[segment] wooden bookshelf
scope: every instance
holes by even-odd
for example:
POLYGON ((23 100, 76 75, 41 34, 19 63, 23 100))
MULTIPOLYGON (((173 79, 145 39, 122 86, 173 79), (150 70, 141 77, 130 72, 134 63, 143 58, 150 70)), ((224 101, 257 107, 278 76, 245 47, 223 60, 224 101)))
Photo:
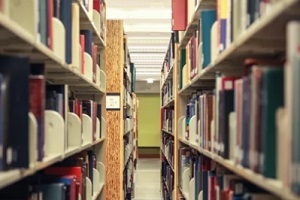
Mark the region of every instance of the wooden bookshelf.
MULTIPOLYGON (((216 71, 228 76, 240 76, 245 72, 243 66, 246 58, 258 58, 277 59, 283 58, 287 50, 286 31, 286 27, 289 21, 294 20, 299 20, 300 14, 300 0, 293 0, 279 1, 272 6, 272 10, 267 14, 258 19, 243 32, 205 68, 201 69, 195 77, 190 80, 178 90, 179 71, 179 61, 180 63, 179 53, 181 49, 186 48, 195 31, 199 30, 202 10, 214 8, 216 9, 217 1, 213 0, 200 0, 196 7, 191 21, 184 32, 183 36, 176 45, 174 65, 172 69, 172 75, 167 75, 168 79, 161 79, 161 88, 165 85, 165 81, 169 79, 173 79, 174 91, 174 96, 160 107, 165 108, 174 107, 175 124, 172 133, 162 129, 162 134, 166 133, 174 136, 174 146, 176 145, 174 153, 174 185, 176 185, 173 198, 178 199, 180 195, 187 200, 191 198, 188 192, 182 190, 179 185, 179 178, 180 174, 178 164, 179 155, 178 150, 179 146, 186 147, 209 160, 217 166, 239 176, 243 180, 250 183, 276 198, 294 200, 300 199, 300 197, 295 194, 286 186, 280 180, 266 177, 240 165, 229 159, 225 159, 212 151, 201 148, 199 143, 194 143, 182 137, 185 133, 182 132, 177 124, 181 116, 185 116, 186 112, 185 108, 188 102, 187 97, 188 97, 200 90, 208 90, 212 91, 216 85, 216 71)), ((166 180, 162 180, 162 188, 165 183, 166 180)), ((190 64, 187 60, 186 65, 190 64)))
MULTIPOLYGON (((69 112, 68 103, 69 92, 73 93, 75 98, 82 100, 91 100, 101 104, 102 114, 101 119, 98 119, 102 126, 97 126, 102 138, 91 139, 91 141, 86 141, 81 130, 78 131, 80 135, 78 139, 81 143, 77 145, 67 145, 63 152, 55 153, 50 153, 50 155, 45 155, 42 161, 30 160, 30 168, 18 168, 0 172, 0 190, 4 190, 25 179, 38 174, 42 171, 69 158, 76 156, 80 153, 87 150, 94 150, 96 161, 104 166, 103 171, 97 171, 104 180, 99 183, 99 188, 91 194, 91 199, 106 199, 105 194, 105 178, 106 174, 105 170, 106 134, 106 83, 105 74, 106 70, 105 63, 105 58, 100 57, 101 65, 98 70, 102 73, 100 82, 93 81, 79 70, 78 67, 71 64, 66 64, 65 59, 62 55, 58 55, 55 51, 50 49, 40 41, 41 39, 24 28, 22 23, 16 21, 1 10, 0 13, 0 55, 20 56, 29 58, 30 64, 41 63, 45 65, 45 81, 50 85, 57 85, 55 84, 67 85, 66 98, 64 102, 66 118, 62 118, 64 129, 61 131, 69 137, 68 123, 74 123, 69 121, 69 114, 75 114, 69 112)), ((103 32, 104 36, 103 39, 96 27, 94 20, 89 17, 82 1, 74 0, 73 3, 78 3, 80 11, 80 15, 78 19, 80 24, 80 29, 88 29, 93 31, 93 37, 92 42, 97 46, 98 52, 101 52, 101 56, 105 56, 105 32, 103 32)), ((34 1, 28 1, 26 5, 19 2, 22 6, 27 6, 29 10, 35 10, 31 7, 34 1)), ((56 144, 59 149, 59 138, 52 138, 50 143, 56 144)), ((16 3, 12 1, 2 1, 2 5, 8 6, 11 2, 16 3)), ((72 124, 80 126, 85 123, 78 117, 79 124, 72 124)), ((72 131, 72 137, 78 136, 73 133, 72 131)), ((25 17, 27 13, 23 15, 25 19, 30 20, 25 17)), ((61 21, 60 22, 63 28, 65 28, 61 21)), ((44 122, 45 129, 48 128, 44 122)), ((13 17, 22 17, 16 15, 13 17)), ((92 131, 89 135, 93 135, 92 131)))
POLYGON ((133 170, 134 140, 134 134, 135 130, 134 123, 134 118, 133 114, 135 109, 134 96, 131 90, 131 86, 132 82, 129 75, 131 72, 128 63, 130 63, 129 53, 124 54, 124 48, 128 53, 128 50, 123 29, 123 21, 119 20, 108 20, 107 25, 107 31, 113 33, 107 35, 106 58, 106 66, 110 66, 107 70, 107 94, 108 100, 111 95, 117 96, 119 103, 118 108, 112 109, 108 107, 106 108, 108 125, 107 130, 107 150, 106 159, 107 165, 106 188, 106 199, 123 199, 128 195, 132 195, 133 191, 134 179, 132 178, 132 186, 128 191, 124 191, 125 185, 124 176, 125 170, 132 170, 132 177, 134 176, 133 170), (125 142, 128 142, 125 147, 125 142), (124 55, 128 55, 125 58, 124 55), (125 87, 125 81, 127 85, 125 87))

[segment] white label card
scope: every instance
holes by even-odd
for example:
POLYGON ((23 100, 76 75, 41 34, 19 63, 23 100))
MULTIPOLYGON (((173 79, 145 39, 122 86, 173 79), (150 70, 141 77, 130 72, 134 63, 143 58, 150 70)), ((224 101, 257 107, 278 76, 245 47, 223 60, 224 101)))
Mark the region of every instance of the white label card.
POLYGON ((118 94, 107 94, 106 99, 106 109, 109 110, 120 110, 120 95, 118 94))

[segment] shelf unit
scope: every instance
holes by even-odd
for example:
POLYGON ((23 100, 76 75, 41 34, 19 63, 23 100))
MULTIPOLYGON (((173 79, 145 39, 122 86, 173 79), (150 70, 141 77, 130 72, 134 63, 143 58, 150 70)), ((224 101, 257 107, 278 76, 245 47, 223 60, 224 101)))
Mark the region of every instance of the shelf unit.
POLYGON ((107 143, 108 141, 106 158, 107 164, 107 188, 106 199, 131 199, 134 194, 134 158, 135 141, 134 139, 136 131, 134 114, 136 111, 136 98, 132 90, 132 85, 134 81, 133 77, 134 73, 130 66, 131 63, 130 56, 127 45, 127 37, 124 32, 123 27, 123 21, 119 20, 108 20, 107 25, 107 31, 112 34, 107 34, 107 39, 106 56, 109 58, 113 57, 115 59, 106 59, 106 65, 111 67, 107 70, 107 101, 116 101, 110 98, 114 97, 117 98, 117 105, 115 108, 107 107, 107 121, 109 125, 107 131, 107 143))
MULTIPOLYGON (((198 155, 205 160, 209 160, 210 164, 218 170, 220 169, 224 172, 236 175, 246 182, 260 189, 264 192, 271 195, 275 199, 293 200, 300 199, 300 197, 293 193, 283 182, 278 179, 264 177, 263 175, 253 171, 236 163, 232 160, 223 158, 212 150, 201 148, 199 142, 195 138, 200 137, 198 132, 199 124, 193 119, 193 126, 197 127, 189 128, 190 140, 185 139, 186 132, 185 115, 189 97, 201 90, 207 91, 211 91, 215 88, 217 79, 216 72, 221 73, 226 76, 241 77, 245 71, 243 67, 245 64, 245 59, 250 58, 283 59, 287 50, 287 32, 286 25, 292 20, 299 20, 300 12, 300 0, 279 0, 271 6, 269 12, 259 18, 252 24, 234 40, 220 53, 211 62, 207 67, 203 68, 197 64, 198 72, 193 78, 187 77, 190 79, 179 89, 180 69, 180 56, 181 50, 186 49, 186 65, 190 65, 188 60, 190 56, 188 46, 191 39, 197 30, 201 30, 201 11, 215 9, 219 1, 211 0, 199 0, 190 21, 187 26, 185 31, 179 33, 176 31, 172 34, 179 35, 178 40, 175 45, 175 54, 173 71, 172 75, 166 74, 162 68, 161 89, 165 84, 167 80, 173 80, 174 88, 174 94, 171 99, 162 103, 161 108, 174 108, 174 121, 177 123, 170 133, 162 124, 162 134, 168 134, 174 136, 174 177, 174 192, 172 197, 164 199, 178 199, 195 200, 194 191, 185 190, 179 186, 181 173, 180 168, 179 148, 184 147, 188 148, 193 154, 198 155)), ((192 179, 184 189, 191 188, 191 184, 195 184, 192 179)), ((162 191, 163 189, 163 182, 166 180, 162 180, 162 191)))
MULTIPOLYGON (((64 55, 57 49, 63 49, 65 41, 61 39, 65 30, 63 23, 59 19, 54 17, 48 19, 53 26, 51 37, 53 41, 53 49, 48 48, 41 40, 37 33, 33 33, 30 29, 27 23, 23 23, 22 19, 32 20, 32 25, 38 27, 33 23, 38 22, 35 8, 39 8, 36 1, 30 1, 22 2, 1 0, 0 19, 0 54, 18 57, 25 57, 29 59, 30 64, 38 63, 44 66, 45 74, 45 80, 48 85, 65 85, 66 89, 64 95, 67 97, 63 100, 65 117, 64 119, 55 111, 45 110, 45 136, 45 144, 44 151, 48 154, 43 157, 42 161, 38 161, 36 153, 32 153, 35 143, 31 140, 37 140, 37 128, 36 119, 33 113, 29 112, 29 131, 30 136, 29 145, 29 168, 16 168, 0 172, 0 200, 2 190, 10 188, 26 179, 35 176, 52 166, 54 166, 87 150, 93 150, 96 158, 97 164, 101 168, 93 169, 96 171, 94 186, 92 184, 86 187, 87 192, 85 200, 94 199, 92 200, 106 199, 105 194, 105 179, 106 173, 105 169, 106 129, 106 113, 102 111, 102 115, 95 119, 99 122, 95 127, 100 135, 93 139, 92 122, 92 118, 85 114, 80 118, 69 110, 68 99, 70 92, 76 99, 85 100, 91 100, 98 103, 103 111, 105 111, 106 89, 105 62, 104 58, 97 55, 97 61, 99 58, 101 65, 97 69, 97 81, 93 81, 89 75, 82 73, 79 69, 81 66, 66 63, 64 55), (33 12, 25 12, 20 14, 14 13, 12 14, 8 11, 15 8, 18 10, 23 9, 33 12), (63 128, 55 133, 48 126, 63 128), (69 138, 69 132, 72 132, 72 139, 69 138), (92 188, 98 186, 92 193, 92 188), (99 178, 96 177, 98 173, 99 178)), ((100 29, 92 18, 98 14, 93 12, 93 1, 89 0, 91 5, 92 11, 88 12, 82 1, 74 0, 71 6, 78 5, 79 15, 72 15, 72 19, 79 24, 78 31, 83 30, 93 30, 93 34, 92 43, 97 46, 98 51, 102 56, 105 55, 105 48, 106 30, 101 30, 103 37, 100 37, 100 29)), ((72 51, 82 50, 78 46, 73 44, 72 51)), ((103 5, 104 11, 106 8, 105 1, 103 5)))

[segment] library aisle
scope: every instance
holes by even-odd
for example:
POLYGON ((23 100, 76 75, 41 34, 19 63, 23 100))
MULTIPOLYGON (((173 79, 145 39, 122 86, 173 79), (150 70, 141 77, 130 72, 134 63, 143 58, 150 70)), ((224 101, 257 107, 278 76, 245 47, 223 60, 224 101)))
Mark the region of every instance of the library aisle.
POLYGON ((139 159, 138 161, 136 173, 135 186, 135 196, 134 200, 161 200, 160 185, 160 160, 158 159, 139 159))

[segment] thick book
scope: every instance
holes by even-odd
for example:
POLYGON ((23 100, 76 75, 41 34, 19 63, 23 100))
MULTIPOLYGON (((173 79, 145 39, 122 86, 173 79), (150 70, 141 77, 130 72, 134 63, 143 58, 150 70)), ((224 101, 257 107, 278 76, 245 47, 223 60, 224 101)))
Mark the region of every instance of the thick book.
POLYGON ((91 30, 81 30, 80 33, 82 35, 84 35, 85 41, 85 52, 86 52, 92 57, 93 54, 92 53, 93 45, 92 47, 93 38, 93 34, 91 30))
POLYGON ((29 94, 29 80, 30 68, 29 59, 21 57, 11 56, 4 56, 3 54, 0 58, 0 73, 3 77, 1 85, 5 85, 5 87, 1 87, 1 103, 2 127, 2 136, 3 148, 1 152, 3 160, 2 166, 0 168, 3 170, 7 170, 13 168, 29 168, 29 128, 28 124, 29 100, 28 96, 29 94))
POLYGON ((45 126, 44 128, 45 119, 44 115, 45 115, 45 76, 43 75, 30 75, 30 85, 29 83, 30 91, 29 96, 30 102, 30 110, 34 115, 37 121, 38 125, 38 134, 37 138, 38 144, 37 142, 38 161, 42 161, 44 156, 44 132, 45 126))
POLYGON ((61 183, 65 185, 66 189, 66 200, 74 200, 78 199, 75 197, 79 195, 76 192, 76 176, 49 176, 45 175, 43 176, 42 177, 42 182, 45 183, 61 183))
POLYGON ((273 68, 265 68, 263 74, 262 85, 262 125, 261 130, 262 134, 263 154, 263 170, 262 172, 264 176, 271 178, 276 178, 276 157, 277 159, 276 148, 277 141, 276 136, 276 112, 278 108, 283 106, 283 95, 284 91, 283 86, 283 69, 273 68))
POLYGON ((83 167, 77 166, 73 167, 52 167, 48 168, 45 170, 45 174, 49 175, 64 176, 76 176, 76 178, 79 183, 79 193, 80 193, 83 200, 87 199, 85 197, 85 178, 83 175, 83 167))
POLYGON ((71 64, 72 62, 72 0, 61 0, 60 3, 60 19, 63 24, 65 28, 65 43, 66 57, 65 61, 67 64, 71 64))
POLYGON ((187 24, 187 1, 185 0, 172 0, 172 31, 182 31, 186 30, 187 24))
POLYGON ((65 200, 66 198, 66 186, 62 183, 55 183, 51 184, 46 184, 38 185, 34 188, 40 192, 43 198, 43 200, 65 200))
POLYGON ((201 29, 202 43, 203 41, 202 48, 203 58, 202 67, 204 68, 208 66, 211 62, 211 31, 212 27, 216 20, 216 10, 203 10, 201 13, 201 19, 202 17, 201 24, 201 29))

